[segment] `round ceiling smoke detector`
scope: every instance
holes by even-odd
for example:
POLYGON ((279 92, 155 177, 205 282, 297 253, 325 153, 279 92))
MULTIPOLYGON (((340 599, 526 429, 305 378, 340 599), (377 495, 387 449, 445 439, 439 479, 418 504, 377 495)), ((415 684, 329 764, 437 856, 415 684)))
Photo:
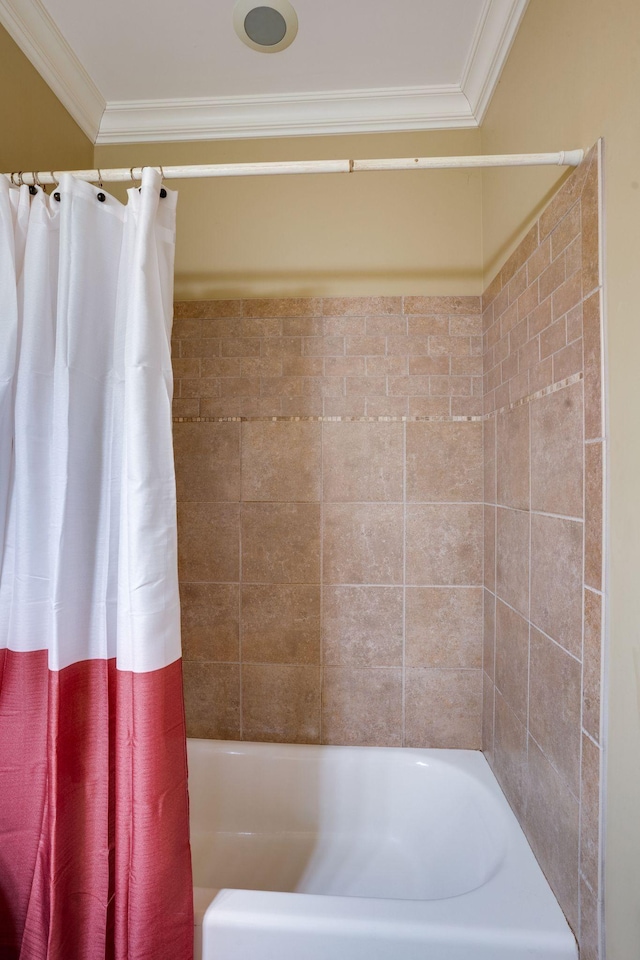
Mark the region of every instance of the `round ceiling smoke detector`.
POLYGON ((268 0, 268 3, 261 3, 257 0, 238 0, 233 10, 233 22, 236 33, 245 44, 255 50, 266 53, 275 53, 288 47, 294 41, 298 28, 298 19, 293 6, 286 0, 268 0))

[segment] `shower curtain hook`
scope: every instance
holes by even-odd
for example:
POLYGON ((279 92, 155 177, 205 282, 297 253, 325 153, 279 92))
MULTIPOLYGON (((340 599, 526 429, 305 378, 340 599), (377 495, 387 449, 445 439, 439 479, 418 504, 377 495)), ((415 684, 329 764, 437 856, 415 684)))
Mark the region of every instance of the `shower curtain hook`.
POLYGON ((98 185, 101 190, 103 189, 103 182, 100 168, 97 168, 98 176, 98 185))
MULTIPOLYGON (((160 198, 162 199, 166 198, 167 194, 167 192, 165 188, 161 185, 160 194, 160 198)), ((160 165, 161 180, 163 181, 165 177, 164 172, 162 165, 160 165)))
POLYGON ((33 183, 29 187, 29 192, 31 196, 37 195, 36 179, 36 172, 32 170, 31 176, 32 174, 33 183))
POLYGON ((40 179, 37 170, 33 175, 35 184, 42 189, 42 190, 46 195, 46 185, 42 183, 40 179))

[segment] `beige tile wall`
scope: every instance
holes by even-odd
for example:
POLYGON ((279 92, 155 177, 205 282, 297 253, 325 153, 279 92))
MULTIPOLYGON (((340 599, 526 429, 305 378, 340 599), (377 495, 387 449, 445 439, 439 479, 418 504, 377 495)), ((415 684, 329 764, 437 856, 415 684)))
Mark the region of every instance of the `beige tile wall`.
POLYGON ((177 303, 174 336, 176 389, 174 430, 179 508, 179 543, 187 720, 191 735, 265 740, 480 748, 482 677, 482 324, 480 298, 418 298, 413 297, 177 303))
POLYGON ((569 178, 489 287, 482 300, 468 297, 392 297, 188 302, 177 304, 174 330, 175 432, 186 705, 189 732, 196 736, 285 741, 478 748, 481 743, 581 944, 582 956, 597 958, 601 744, 600 680, 604 615, 603 546, 603 426, 601 277, 598 210, 600 171, 596 150, 569 178))
POLYGON ((597 904, 599 893, 599 791, 601 764, 600 678, 604 593, 602 568, 603 478, 602 339, 598 209, 599 159, 595 149, 565 183, 484 295, 484 403, 485 563, 483 747, 578 938, 582 957, 597 958, 597 904))

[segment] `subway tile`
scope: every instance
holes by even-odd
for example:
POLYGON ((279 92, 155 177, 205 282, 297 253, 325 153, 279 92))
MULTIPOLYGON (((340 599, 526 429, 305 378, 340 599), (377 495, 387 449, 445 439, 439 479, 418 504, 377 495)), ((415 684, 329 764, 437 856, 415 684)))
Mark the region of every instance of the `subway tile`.
POLYGON ((178 524, 178 561, 180 580, 187 581, 233 582, 239 580, 239 503, 215 503, 183 502, 178 504, 177 516, 178 524))
POLYGON ((236 740, 241 738, 240 713, 240 668, 238 664, 183 661, 182 665, 187 737, 236 740))
POLYGON ((529 405, 525 404, 497 414, 496 420, 497 440, 496 450, 497 502, 502 505, 521 509, 528 509, 530 492, 529 487, 529 445, 530 439, 529 416, 529 405))
POLYGON ((431 396, 470 396, 472 391, 472 378, 468 377, 456 377, 434 376, 430 378, 430 387, 429 391, 431 396))
POLYGON ((433 336, 429 338, 429 354, 434 357, 443 356, 449 357, 458 356, 468 356, 470 352, 470 345, 469 338, 460 336, 433 336))
POLYGON ((553 292, 552 299, 552 317, 555 320, 565 314, 580 302, 582 295, 582 280, 581 271, 578 270, 553 292))
MULTIPOLYGON (((235 317, 221 317, 219 318, 211 318, 203 320, 201 329, 203 341, 212 339, 229 338, 233 338, 240 335, 241 327, 241 321, 235 317)), ((204 343, 201 343, 201 347, 204 347, 204 343)))
MULTIPOLYGON (((423 356, 411 356, 409 359, 409 373, 413 376, 448 375, 451 367, 451 362, 448 356, 439 357, 423 356)), ((470 370, 462 370, 461 373, 468 374, 470 370)), ((475 360, 475 358, 463 358, 467 360, 475 360)))
POLYGON ((495 674, 495 647, 496 617, 496 600, 495 595, 485 588, 483 592, 483 653, 482 664, 484 672, 493 683, 495 674))
POLYGON ((526 620, 497 598, 496 604, 495 677, 495 685, 512 711, 523 724, 527 724, 529 680, 529 625, 526 620))
POLYGON ((302 383, 302 392, 306 395, 320 397, 342 397, 345 392, 345 380, 341 377, 320 377, 316 378, 306 378, 302 383))
POLYGON ((482 714, 482 752, 489 763, 493 768, 494 762, 494 712, 495 690, 494 686, 490 678, 483 671, 483 691, 482 714))
POLYGON ((387 392, 387 380, 383 377, 378 378, 370 377, 347 377, 345 380, 345 389, 347 396, 351 395, 356 396, 367 396, 371 395, 386 396, 387 392))
POLYGON ((209 339, 192 339, 180 341, 181 345, 181 358, 212 358, 220 356, 221 346, 221 339, 207 338, 209 339))
POLYGON ((562 285, 566 279, 565 266, 565 257, 563 253, 539 276, 539 295, 542 302, 562 285))
POLYGON ((409 371, 409 359, 406 357, 394 356, 370 356, 365 358, 366 368, 366 374, 370 376, 401 376, 406 375, 409 371))
POLYGON ((410 747, 431 748, 480 749, 482 740, 482 671, 478 669, 434 669, 422 667, 407 667, 405 673, 405 745, 410 747))
POLYGON ((292 664, 320 664, 320 586, 312 584, 275 584, 242 584, 242 662, 292 664))
POLYGON ((174 303, 174 317, 188 317, 209 319, 226 318, 235 318, 241 316, 241 300, 199 300, 195 301, 183 301, 174 303))
POLYGON ((240 399, 240 412, 241 416, 250 418, 255 417, 279 417, 282 413, 282 401, 280 397, 247 397, 240 399))
POLYGON ((581 877, 580 882, 580 918, 579 943, 581 960, 603 960, 599 947, 599 940, 598 897, 581 877))
POLYGON ((483 508, 481 504, 408 504, 406 510, 407 514, 406 549, 406 577, 408 583, 416 585, 480 585, 482 581, 483 508))
POLYGON ((282 334, 282 319, 273 317, 271 318, 243 318, 240 323, 240 334, 243 338, 250 337, 280 337, 282 334))
POLYGON ((294 397, 290 398, 284 397, 280 400, 281 406, 281 415, 288 417, 321 417, 323 414, 323 399, 318 397, 311 398, 307 397, 294 397))
POLYGON ((377 417, 406 417, 408 414, 408 398, 404 397, 366 397, 366 415, 377 417))
POLYGON ((550 264, 551 260, 551 248, 550 239, 547 238, 533 251, 527 261, 527 281, 531 285, 550 264))
POLYGON ((495 591, 496 587, 496 524, 497 520, 495 507, 485 503, 483 514, 483 549, 484 585, 488 590, 495 591))
POLYGON ((281 378, 288 380, 291 376, 284 373, 282 360, 277 358, 257 357, 243 358, 239 361, 240 367, 240 376, 247 377, 281 378))
POLYGON ((319 501, 321 494, 321 424, 312 422, 265 422, 246 422, 242 424, 242 498, 246 501, 319 501))
POLYGON ((447 397, 441 397, 437 398, 426 396, 415 395, 408 397, 408 414, 410 417, 439 416, 449 416, 451 408, 451 400, 447 397))
MULTIPOLYGON (((384 355, 386 352, 386 339, 383 337, 347 337, 344 342, 345 344, 344 352, 348 355, 364 356, 373 355, 384 355)), ((339 352, 336 348, 335 353, 339 352)))
POLYGON ((342 356, 345 352, 345 337, 333 336, 331 337, 311 337, 302 339, 302 351, 304 356, 342 356))
POLYGON ((325 665, 338 666, 381 667, 402 666, 403 652, 403 587, 375 586, 335 586, 325 585, 323 591, 323 661, 325 665))
POLYGON ((603 436, 602 388, 601 375, 601 295, 598 290, 583 303, 584 349, 585 426, 585 439, 599 438, 603 436))
POLYGON ((236 417, 241 415, 241 402, 240 398, 202 398, 199 402, 199 415, 203 417, 236 417))
POLYGON ((531 505, 534 510, 568 516, 581 517, 583 510, 583 391, 581 382, 531 402, 531 505))
POLYGON ((583 286, 584 292, 589 294, 600 285, 599 232, 599 172, 597 159, 593 158, 585 180, 581 201, 582 215, 582 260, 583 286))
POLYGON ((528 329, 528 337, 532 338, 548 327, 551 322, 552 313, 551 308, 552 304, 551 297, 547 297, 530 313, 527 319, 528 329))
POLYGON ((585 588, 584 595, 584 633, 583 656, 583 696, 582 723, 585 730, 596 740, 600 742, 601 663, 602 651, 602 597, 585 588))
POLYGON ((242 538, 243 548, 242 573, 244 582, 291 583, 318 583, 320 579, 320 506, 314 503, 260 503, 253 502, 242 504, 242 538))
POLYGON ((539 219, 539 234, 541 240, 548 236, 566 215, 571 208, 580 198, 590 161, 586 159, 574 170, 570 174, 553 197, 539 219))
POLYGON ((406 427, 406 495, 408 501, 447 501, 481 502, 483 497, 482 458, 482 424, 477 422, 423 422, 419 423, 408 423, 406 427))
POLYGON ((483 597, 482 588, 442 587, 409 587, 406 591, 406 664, 412 666, 459 668, 480 668, 482 664, 483 597))
MULTIPOLYGON (((431 338, 427 336, 391 336, 386 339, 386 352, 391 356, 429 356, 429 347, 431 338)), ((370 352, 385 352, 382 350, 370 352)))
POLYGON ((259 339, 237 338, 232 339, 223 339, 221 342, 221 355, 225 357, 241 357, 260 356, 261 343, 259 339))
POLYGON ((531 634, 530 671, 529 732, 545 755, 565 781, 574 796, 579 797, 580 783, 581 674, 581 664, 551 640, 532 627, 531 634))
POLYGON ((173 340, 198 339, 202 336, 202 322, 198 319, 188 319, 176 318, 173 323, 171 335, 173 340))
POLYGON ((553 260, 580 234, 581 228, 581 203, 576 203, 554 229, 550 235, 552 256, 553 260))
POLYGON ((583 526, 581 522, 533 514, 531 528, 531 621, 575 656, 580 657, 582 648, 582 580, 583 526))
POLYGON ((175 423, 173 431, 177 497, 179 501, 234 501, 240 499, 240 425, 236 423, 175 423))
POLYGON ((540 359, 543 359, 563 348, 566 344, 566 318, 563 316, 551 324, 540 334, 540 359))
POLYGON ((366 321, 364 317, 339 316, 341 317, 330 317, 323 319, 323 335, 326 337, 343 337, 347 336, 362 337, 366 335, 366 321))
POLYGON ((241 362, 240 358, 227 358, 216 357, 212 358, 206 358, 201 361, 201 373, 196 375, 206 378, 231 377, 240 377, 243 373, 241 362))
POLYGON ((450 320, 448 316, 436 316, 438 315, 424 316, 416 315, 407 317, 407 334, 411 337, 417 337, 447 335, 449 331, 450 320))
POLYGON ((599 821, 601 749, 587 736, 582 733, 581 789, 580 871, 593 890, 597 890, 599 881, 599 842, 600 836, 599 821))
POLYGON ((554 382, 558 382, 582 371, 583 367, 583 345, 581 340, 577 340, 556 353, 553 357, 553 376, 554 382))
POLYGON ((598 443, 585 444, 585 481, 586 485, 585 494, 585 583, 589 586, 598 590, 602 590, 603 538, 603 443, 598 443))
POLYGON ((529 605, 529 513, 499 507, 497 511, 496 555, 496 592, 498 596, 524 616, 528 617, 529 605))
POLYGON ((182 582, 180 588, 182 647, 184 660, 213 661, 239 661, 239 585, 229 583, 188 583, 182 582))
POLYGON ((243 737, 247 740, 277 742, 318 743, 320 738, 320 706, 321 674, 320 667, 313 665, 242 664, 242 709, 243 737))
POLYGON ((284 337, 309 337, 322 336, 324 332, 324 319, 320 316, 306 316, 302 317, 282 317, 282 333, 284 337))
MULTIPOLYGON (((480 390, 480 395, 469 397, 451 397, 451 416, 480 417, 483 413, 483 398, 480 390)), ((481 378, 474 378, 475 383, 481 378)))
POLYGON ((263 397, 300 396, 303 392, 305 380, 299 377, 268 377, 262 376, 260 379, 260 392, 263 397))
POLYGON ((498 690, 495 690, 494 757, 493 769, 520 823, 524 823, 526 804, 527 752, 527 734, 526 727, 516 716, 498 690))
POLYGON ((323 302, 323 316, 364 316, 402 313, 402 297, 324 297, 323 302))
POLYGON ((172 403, 172 417, 195 417, 200 415, 200 400, 197 398, 190 398, 186 399, 180 398, 175 398, 172 403))
POLYGON ((323 672, 322 703, 322 742, 341 745, 382 746, 402 746, 402 670, 398 668, 368 668, 348 666, 326 666, 323 672))
POLYGON ((375 503, 326 503, 324 509, 323 551, 324 573, 324 583, 349 584, 401 583, 403 574, 403 509, 401 504, 375 503))
POLYGON ((316 377, 323 376, 325 371, 325 359, 321 357, 284 356, 275 362, 281 362, 281 374, 288 377, 316 377))
POLYGON ((325 501, 400 501, 403 497, 403 427, 402 423, 366 422, 326 423, 322 425, 322 471, 323 493, 325 501))
POLYGON ((527 777, 527 796, 525 828, 529 842, 572 928, 577 930, 578 910, 579 815, 579 804, 563 780, 530 738, 528 750, 527 777))
POLYGON ((323 405, 323 410, 324 416, 331 417, 361 417, 365 416, 366 406, 366 401, 364 397, 350 396, 351 397, 329 398, 331 397, 324 398, 323 405))
POLYGON ((375 337, 380 336, 401 336, 407 334, 407 318, 404 316, 394 316, 386 315, 378 317, 375 316, 366 318, 366 335, 375 337))
POLYGON ((265 358, 280 359, 284 362, 287 359, 297 359, 301 357, 303 352, 303 343, 306 344, 317 341, 322 343, 324 338, 304 338, 297 336, 281 336, 283 337, 263 339, 260 343, 260 355, 265 358))
POLYGON ((365 357, 356 357, 352 356, 348 357, 338 356, 340 357, 326 357, 324 360, 324 375, 328 377, 364 376, 367 374, 365 357))
POLYGON ((404 314, 431 314, 468 315, 481 313, 481 298, 476 296, 413 296, 404 298, 404 314))

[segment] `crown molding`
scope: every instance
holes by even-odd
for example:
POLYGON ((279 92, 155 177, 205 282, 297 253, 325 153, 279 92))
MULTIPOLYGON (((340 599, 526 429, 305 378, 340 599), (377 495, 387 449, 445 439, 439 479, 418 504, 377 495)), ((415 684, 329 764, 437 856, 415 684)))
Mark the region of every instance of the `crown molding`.
POLYGON ((88 137, 97 144, 249 138, 478 127, 483 118, 529 0, 486 0, 459 84, 319 92, 299 94, 105 102, 104 98, 39 0, 0 0, 0 21, 88 137))
POLYGON ((89 139, 95 141, 106 104, 104 98, 39 0, 0 0, 0 22, 11 36, 89 139))
POLYGON ((290 95, 131 101, 107 103, 97 139, 98 144, 171 140, 176 141, 291 136, 464 127, 476 125, 466 97, 457 85, 444 86, 348 90, 290 95))
POLYGON ((481 124, 496 87, 516 34, 530 0, 485 0, 485 4, 474 36, 461 79, 461 87, 469 102, 471 111, 475 118, 477 125, 481 124))

